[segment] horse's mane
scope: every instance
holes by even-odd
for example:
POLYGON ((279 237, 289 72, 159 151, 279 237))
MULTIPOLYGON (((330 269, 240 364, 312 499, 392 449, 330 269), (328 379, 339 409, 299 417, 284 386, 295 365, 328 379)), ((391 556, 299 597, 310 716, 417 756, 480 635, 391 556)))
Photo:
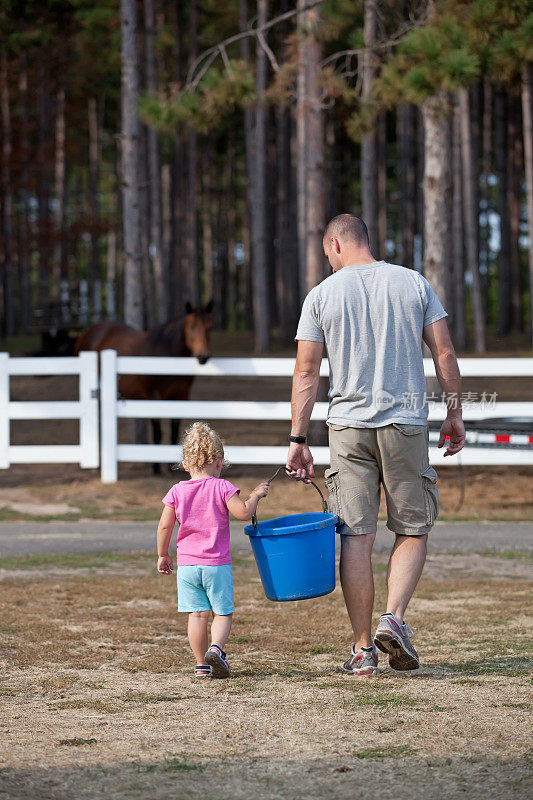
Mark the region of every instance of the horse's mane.
POLYGON ((180 336, 184 325, 184 316, 171 320, 149 329, 147 332, 147 342, 155 348, 162 347, 172 351, 175 343, 177 335, 180 336))

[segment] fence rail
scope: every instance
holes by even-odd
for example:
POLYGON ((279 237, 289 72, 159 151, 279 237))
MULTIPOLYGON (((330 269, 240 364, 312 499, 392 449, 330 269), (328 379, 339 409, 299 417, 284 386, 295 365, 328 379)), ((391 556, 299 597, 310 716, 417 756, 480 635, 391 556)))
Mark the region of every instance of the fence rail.
MULTIPOLYGON (((244 401, 154 401, 117 399, 115 388, 119 376, 125 374, 266 377, 290 377, 294 369, 294 358, 231 358, 211 359, 205 366, 192 359, 181 358, 118 356, 115 351, 108 350, 101 353, 101 473, 103 482, 116 482, 119 462, 177 462, 181 457, 181 449, 172 445, 136 444, 119 444, 117 438, 117 423, 120 418, 230 419, 249 420, 291 420, 290 402, 244 401)), ((458 359, 463 377, 499 376, 510 377, 533 377, 533 359, 488 358, 484 359, 458 359)), ((533 447, 522 450, 487 446, 479 447, 472 443, 461 452, 462 464, 533 464, 533 447)), ((286 459, 287 446, 230 446, 226 446, 226 456, 233 464, 280 464, 286 459)), ((473 422, 488 417, 533 416, 533 403, 511 403, 492 404, 488 413, 485 403, 468 403, 464 409, 464 420, 473 422)), ((446 414, 444 404, 429 402, 429 421, 443 420, 446 414)), ((329 464, 329 449, 325 447, 312 447, 316 465, 329 464)), ((431 436, 430 463, 450 463, 436 447, 431 436)), ((315 403, 312 420, 326 420, 328 403, 315 403)), ((426 377, 436 376, 432 359, 423 359, 426 377)), ((328 361, 323 359, 319 373, 324 377, 329 375, 328 361)))
POLYGON ((15 463, 77 463, 84 468, 96 468, 100 465, 98 441, 98 355, 94 352, 82 352, 77 357, 51 358, 32 357, 24 358, 10 358, 8 353, 0 353, 0 468, 4 469, 15 463), (75 445, 11 445, 10 440, 10 419, 18 420, 47 419, 79 419, 79 443, 75 445), (78 375, 79 399, 75 401, 10 401, 10 376, 41 376, 45 375, 78 375))
MULTIPOLYGON (((102 482, 117 481, 118 464, 122 462, 177 462, 181 457, 181 450, 174 445, 118 444, 118 420, 123 418, 269 420, 291 420, 290 402, 242 401, 202 401, 122 400, 117 395, 118 376, 125 374, 266 377, 290 377, 294 369, 294 358, 235 358, 213 359, 203 366, 193 358, 174 358, 118 356, 115 351, 107 350, 100 353, 100 381, 98 381, 98 355, 92 352, 81 353, 78 357, 56 358, 10 358, 7 353, 0 353, 0 469, 16 463, 77 463, 86 468, 100 467, 102 482), (10 440, 10 419, 17 420, 44 419, 80 419, 80 439, 77 445, 11 445, 10 440), (79 375, 79 399, 75 401, 10 401, 10 376, 33 375, 79 375), (98 410, 98 389, 101 404, 98 410)), ((495 439, 478 432, 468 432, 467 444, 460 456, 463 464, 480 465, 533 464, 533 442, 529 436, 498 437, 504 443, 491 446, 495 439)), ((533 377, 533 359, 486 358, 458 360, 463 377, 533 377)), ((466 422, 479 422, 486 418, 533 417, 533 402, 497 402, 492 404, 466 403, 463 415, 466 422)), ((235 464, 280 464, 286 459, 287 446, 245 446, 231 445, 226 448, 227 458, 235 464)), ((430 463, 458 463, 455 459, 443 459, 442 451, 436 449, 435 432, 430 432, 430 463)), ((443 403, 429 402, 429 421, 442 421, 446 412, 443 403)), ((328 447, 313 447, 316 465, 329 464, 328 447)), ((326 420, 328 403, 318 402, 311 419, 326 420)), ((432 359, 424 359, 424 367, 427 378, 436 375, 432 359)), ((328 376, 328 362, 323 360, 320 375, 328 376)))

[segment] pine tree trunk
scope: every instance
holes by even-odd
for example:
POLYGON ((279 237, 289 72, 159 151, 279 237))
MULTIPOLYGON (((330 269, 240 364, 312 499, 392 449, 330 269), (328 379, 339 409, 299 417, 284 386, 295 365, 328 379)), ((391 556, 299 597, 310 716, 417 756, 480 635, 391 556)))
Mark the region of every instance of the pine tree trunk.
POLYGON ((404 103, 398 107, 397 126, 399 180, 399 217, 400 251, 399 263, 408 268, 414 268, 414 239, 416 223, 416 210, 415 206, 416 186, 415 159, 415 107, 404 103))
POLYGON ((480 227, 480 236, 479 259, 483 290, 483 301, 486 318, 489 314, 489 272, 490 264, 489 241, 490 234, 489 217, 489 200, 490 196, 489 177, 491 173, 492 136, 492 89, 489 79, 485 78, 483 84, 483 109, 482 132, 482 165, 480 185, 480 206, 483 216, 483 223, 480 227))
POLYGON ((306 12, 307 43, 306 48, 307 62, 306 66, 307 76, 306 80, 308 93, 307 114, 307 178, 306 193, 307 197, 306 250, 306 291, 308 292, 324 278, 323 234, 326 221, 325 146, 325 134, 324 111, 322 105, 321 69, 322 47, 318 37, 319 12, 317 7, 306 12))
POLYGON ((58 292, 59 282, 63 274, 64 260, 64 225, 65 209, 66 137, 65 109, 66 103, 66 90, 64 85, 60 85, 57 93, 56 104, 55 149, 55 204, 53 216, 54 234, 53 267, 53 273, 54 291, 58 292))
POLYGON ((509 332, 511 324, 510 279, 510 238, 509 211, 507 198, 508 190, 507 157, 508 144, 507 139, 507 101, 505 89, 502 84, 497 84, 495 95, 495 166, 498 183, 497 194, 497 206, 499 222, 500 245, 498 259, 498 331, 499 335, 505 335, 509 332))
POLYGON ((149 164, 148 141, 148 126, 140 124, 140 160, 138 166, 141 230, 142 274, 142 284, 144 320, 144 326, 149 328, 155 326, 156 316, 152 262, 150 250, 151 246, 151 210, 149 192, 149 164))
POLYGON ((166 163, 161 166, 160 178, 161 198, 162 234, 164 259, 167 291, 164 306, 165 319, 169 319, 170 315, 171 295, 169 291, 171 270, 171 263, 170 258, 172 250, 172 232, 173 228, 172 211, 172 164, 166 163))
POLYGON ((203 256, 204 282, 204 289, 206 294, 206 298, 213 299, 216 307, 218 301, 214 298, 213 265, 213 241, 212 218, 211 207, 212 209, 211 185, 212 153, 207 146, 204 152, 202 168, 202 234, 203 256))
MULTIPOLYGON (((268 352, 269 344, 269 310, 267 276, 267 243, 266 239, 267 197, 266 151, 267 141, 265 96, 267 77, 266 55, 258 40, 256 50, 256 104, 254 116, 253 147, 253 162, 255 166, 251 188, 251 239, 254 330, 255 352, 260 353, 268 352)), ((258 13, 257 24, 260 28, 267 21, 268 0, 258 0, 257 5, 258 13)))
POLYGON ((49 268, 50 264, 49 187, 50 182, 49 169, 49 142, 47 136, 49 129, 49 117, 48 110, 50 105, 49 86, 49 79, 44 60, 38 66, 37 111, 37 188, 38 218, 38 240, 37 245, 39 270, 39 290, 37 300, 39 304, 43 302, 43 297, 48 297, 49 268))
POLYGON ((448 276, 447 271, 450 260, 448 213, 451 197, 450 152, 450 143, 448 119, 449 103, 446 93, 442 91, 423 102, 422 109, 424 125, 424 239, 424 274, 446 308, 448 304, 448 276))
MULTIPOLYGON (((362 216, 368 228, 370 243, 370 248, 375 257, 380 257, 379 226, 379 209, 377 167, 378 159, 376 130, 372 129, 363 138, 361 144, 361 184, 362 216)), ((375 75, 374 56, 372 49, 375 45, 377 26, 377 0, 364 0, 364 42, 365 50, 362 60, 362 103, 364 107, 371 100, 375 75)))
POLYGON ((229 329, 233 331, 237 329, 240 309, 240 303, 238 293, 238 281, 236 251, 236 213, 237 199, 235 173, 236 169, 236 151, 233 131, 229 131, 228 154, 226 165, 225 184, 225 191, 224 195, 226 199, 223 210, 225 217, 225 223, 224 227, 227 246, 228 280, 226 314, 229 329))
POLYGON ((276 262, 276 288, 280 322, 279 329, 279 339, 282 346, 287 344, 293 339, 295 332, 295 311, 299 303, 297 259, 297 238, 294 234, 295 222, 291 200, 292 183, 291 150, 290 146, 291 122, 290 109, 279 104, 276 109, 277 172, 276 195, 276 237, 277 241, 276 262))
POLYGON ((2 238, 0 245, 0 255, 2 272, 3 318, 2 332, 7 336, 13 335, 15 331, 15 307, 14 284, 13 246, 12 235, 12 212, 13 208, 12 197, 11 174, 12 139, 8 68, 6 52, 2 50, 0 65, 0 100, 2 123, 2 178, 1 182, 2 238))
MULTIPOLYGON (((200 297, 199 264, 197 240, 197 195, 198 191, 197 164, 197 133, 190 129, 187 141, 187 194, 185 247, 186 259, 186 279, 188 300, 194 307, 199 304, 200 297)), ((190 7, 190 22, 189 31, 190 57, 191 61, 197 57, 198 51, 197 43, 198 39, 198 11, 197 0, 191 0, 190 7)))
POLYGON ((486 351, 485 317, 483 307, 478 260, 478 210, 476 193, 474 189, 476 177, 475 166, 473 162, 472 143, 472 131, 470 113, 469 93, 467 89, 461 89, 458 94, 461 119, 461 144, 463 175, 463 202, 465 226, 465 238, 468 268, 471 278, 470 291, 471 295, 474 332, 474 344, 476 352, 481 353, 486 351))
POLYGON ((387 155, 386 148, 387 142, 386 138, 387 126, 386 112, 381 112, 377 118, 376 139, 378 160, 377 161, 377 181, 378 203, 378 235, 379 257, 385 260, 387 253, 387 249, 386 245, 387 239, 387 155))
POLYGON ((453 270, 452 274, 453 280, 453 296, 451 308, 453 309, 452 326, 455 346, 459 349, 466 349, 466 341, 465 306, 464 287, 464 242, 463 219, 462 169, 461 148, 461 113, 457 102, 455 103, 453 121, 453 150, 452 154, 453 174, 452 240, 453 270))
POLYGON ((20 130, 21 162, 20 182, 21 186, 21 206, 22 218, 20 227, 18 248, 21 285, 20 301, 22 329, 25 333, 29 331, 31 316, 31 297, 30 268, 31 246, 29 166, 29 155, 30 151, 29 138, 29 106, 27 60, 26 54, 22 53, 20 57, 19 84, 19 92, 21 113, 20 130))
POLYGON ((533 71, 530 63, 525 63, 522 69, 522 91, 521 95, 522 107, 525 176, 526 182, 527 215, 530 244, 528 254, 530 310, 530 325, 531 339, 533 344, 533 115, 532 111, 533 101, 532 95, 533 71))
POLYGON ((95 310, 100 305, 96 296, 96 289, 101 279, 99 220, 99 201, 98 196, 99 174, 99 168, 101 153, 101 135, 100 131, 101 119, 96 98, 90 97, 88 104, 89 153, 89 165, 88 188, 91 239, 90 256, 90 281, 93 288, 92 307, 93 311, 92 318, 93 322, 97 322, 95 310))
POLYGON ((142 266, 140 200, 138 168, 142 154, 140 142, 140 125, 137 113, 139 86, 137 43, 137 9, 135 0, 121 0, 121 97, 122 119, 122 183, 124 266, 124 318, 126 323, 141 329, 143 325, 142 286, 142 266))
MULTIPOLYGON (((150 215, 150 252, 155 291, 156 307, 156 318, 159 323, 165 322, 168 317, 167 298, 167 266, 163 235, 163 228, 161 204, 161 189, 157 131, 152 126, 147 129, 148 166, 150 215)), ((146 87, 148 92, 155 96, 157 89, 156 68, 154 38, 154 5, 153 0, 144 0, 145 55, 146 71, 146 87)))
MULTIPOLYGON (((254 147, 253 116, 251 108, 247 105, 244 110, 244 127, 246 174, 245 178, 246 192, 246 200, 243 218, 243 239, 244 261, 242 274, 243 284, 243 295, 245 299, 245 317, 247 327, 251 326, 253 318, 252 302, 252 267, 251 220, 252 196, 255 167, 253 156, 254 147)), ((247 0, 239 0, 239 24, 241 32, 246 31, 248 27, 248 19, 247 0)), ((240 42, 240 56, 245 65, 249 68, 250 62, 249 38, 242 38, 240 42)))
POLYGON ((507 199, 509 210, 510 236, 510 267, 511 289, 511 312, 512 328, 519 331, 523 331, 522 288, 521 259, 519 242, 520 236, 521 205, 522 193, 522 136, 521 104, 519 95, 510 94, 509 99, 508 128, 508 139, 509 143, 508 156, 508 192, 507 199))
POLYGON ((307 132, 307 100, 308 90, 307 49, 308 41, 306 33, 306 0, 297 0, 298 15, 297 19, 298 27, 297 73, 296 82, 296 178, 298 261, 298 269, 300 297, 301 302, 307 293, 307 250, 306 243, 307 221, 307 207, 308 203, 307 192, 308 141, 307 132))

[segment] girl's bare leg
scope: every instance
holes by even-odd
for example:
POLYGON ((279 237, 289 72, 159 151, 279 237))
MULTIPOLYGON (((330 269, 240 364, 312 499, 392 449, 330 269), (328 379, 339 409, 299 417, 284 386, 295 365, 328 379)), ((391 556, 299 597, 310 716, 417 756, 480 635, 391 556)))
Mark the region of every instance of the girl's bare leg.
POLYGON ((197 666, 204 664, 204 658, 208 645, 208 639, 207 630, 209 615, 210 611, 201 611, 197 612, 190 612, 188 620, 188 637, 190 645, 195 657, 197 666))
POLYGON ((223 650, 224 646, 229 636, 232 624, 232 614, 226 615, 219 615, 213 614, 213 620, 211 630, 211 639, 213 644, 217 644, 223 650))

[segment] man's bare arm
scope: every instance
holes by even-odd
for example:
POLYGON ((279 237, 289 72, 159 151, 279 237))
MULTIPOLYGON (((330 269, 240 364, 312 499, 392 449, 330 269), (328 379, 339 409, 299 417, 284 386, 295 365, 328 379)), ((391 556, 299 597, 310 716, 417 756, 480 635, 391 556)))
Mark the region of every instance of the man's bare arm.
POLYGON ((291 434, 296 435, 306 435, 313 407, 316 400, 319 385, 320 369, 323 351, 323 343, 301 340, 298 344, 297 356, 293 378, 291 402, 292 416, 292 423, 291 434))
MULTIPOLYGON (((323 352, 323 343, 301 340, 298 344, 297 358, 293 378, 292 395, 291 399, 292 419, 291 434, 296 435, 306 435, 318 390, 320 375, 320 368, 323 352)), ((307 444, 300 444, 291 443, 286 465, 292 477, 302 480, 307 476, 314 477, 313 459, 307 444)))
POLYGON ((447 407, 447 417, 441 428, 438 448, 443 446, 448 435, 450 442, 444 456, 453 455, 461 450, 465 442, 465 429, 462 419, 461 390, 462 382, 455 352, 445 318, 423 328, 423 339, 430 349, 435 366, 436 374, 440 386, 445 396, 447 407))

